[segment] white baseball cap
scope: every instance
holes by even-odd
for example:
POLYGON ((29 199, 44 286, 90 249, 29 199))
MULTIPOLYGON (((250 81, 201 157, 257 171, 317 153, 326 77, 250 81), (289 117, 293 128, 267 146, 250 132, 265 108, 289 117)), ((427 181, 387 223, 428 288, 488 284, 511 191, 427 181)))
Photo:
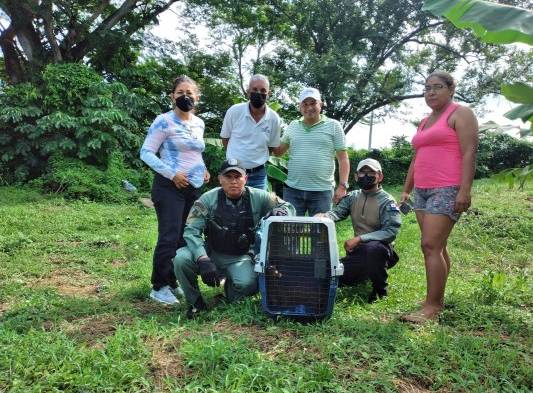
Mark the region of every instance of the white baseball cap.
POLYGON ((371 158, 367 158, 367 159, 362 160, 358 163, 357 167, 357 171, 366 166, 377 172, 377 171, 382 172, 382 168, 380 164, 377 160, 371 158))
POLYGON ((307 87, 308 88, 304 88, 300 94, 299 98, 299 102, 301 103, 307 98, 313 98, 317 101, 321 102, 321 96, 319 91, 315 88, 307 87))

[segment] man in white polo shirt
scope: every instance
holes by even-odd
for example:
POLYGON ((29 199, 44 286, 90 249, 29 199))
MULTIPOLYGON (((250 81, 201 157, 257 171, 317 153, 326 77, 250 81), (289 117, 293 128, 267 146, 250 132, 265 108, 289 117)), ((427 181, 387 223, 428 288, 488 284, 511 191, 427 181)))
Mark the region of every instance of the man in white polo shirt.
POLYGON ((279 146, 281 129, 281 120, 277 113, 268 107, 266 102, 270 93, 268 77, 258 74, 250 79, 247 90, 248 102, 236 104, 229 108, 225 116, 220 134, 223 144, 226 149, 226 159, 237 159, 242 167, 246 169, 248 179, 246 184, 251 187, 267 190, 265 163, 268 159, 272 149, 279 146))
POLYGON ((330 210, 332 200, 337 203, 345 196, 349 187, 348 182, 350 166, 345 144, 345 136, 341 125, 337 120, 331 119, 320 113, 323 105, 319 91, 314 88, 305 88, 301 93, 299 99, 299 107, 302 117, 298 120, 292 121, 283 134, 280 145, 273 153, 278 156, 289 150, 288 174, 283 193, 283 199, 291 203, 295 207, 297 216, 303 216, 306 212, 310 217, 317 213, 330 210), (339 167, 339 184, 334 192, 335 183, 334 176, 336 156, 339 167))

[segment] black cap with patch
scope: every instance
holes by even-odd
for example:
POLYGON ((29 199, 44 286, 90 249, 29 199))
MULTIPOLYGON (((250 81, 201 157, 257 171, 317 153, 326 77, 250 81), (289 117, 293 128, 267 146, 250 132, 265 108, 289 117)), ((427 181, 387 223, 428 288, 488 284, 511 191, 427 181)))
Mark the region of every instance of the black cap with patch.
POLYGON ((240 166, 239 161, 236 159, 228 159, 223 162, 220 169, 219 174, 223 175, 231 171, 236 171, 240 173, 244 176, 246 175, 246 170, 240 166))

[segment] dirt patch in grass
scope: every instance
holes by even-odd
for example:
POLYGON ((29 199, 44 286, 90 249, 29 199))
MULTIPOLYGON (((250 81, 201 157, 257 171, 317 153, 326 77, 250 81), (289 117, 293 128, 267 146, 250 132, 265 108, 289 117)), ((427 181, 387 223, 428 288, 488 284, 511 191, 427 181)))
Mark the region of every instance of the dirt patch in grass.
POLYGON ((60 244, 70 247, 76 247, 83 243, 82 242, 81 240, 58 240, 57 243, 60 244))
POLYGON ((406 393, 423 393, 430 392, 430 390, 429 390, 423 386, 421 386, 418 382, 406 380, 404 379, 394 379, 393 382, 399 392, 406 393))
POLYGON ((9 311, 11 304, 7 302, 4 302, 0 303, 0 317, 2 317, 5 312, 9 311))
POLYGON ((472 332, 472 335, 478 337, 492 337, 496 338, 502 342, 504 343, 507 342, 514 341, 518 343, 521 343, 523 337, 520 336, 512 337, 510 335, 503 333, 491 331, 485 331, 485 330, 481 328, 472 332))
MULTIPOLYGON (((344 385, 344 384, 348 385, 353 384, 356 379, 358 374, 363 374, 368 372, 368 370, 364 368, 360 367, 355 367, 351 362, 347 361, 348 362, 331 363, 330 365, 333 369, 335 373, 336 378, 340 383, 344 385)), ((376 374, 371 372, 372 376, 376 374)))
POLYGON ((39 288, 50 287, 55 288, 60 294, 70 296, 97 296, 102 287, 94 282, 89 274, 83 272, 78 270, 68 269, 58 269, 41 278, 35 280, 27 284, 28 287, 41 287, 39 288))
POLYGON ((53 264, 58 265, 67 264, 69 261, 67 256, 65 255, 57 254, 53 254, 55 255, 51 255, 48 257, 48 261, 53 264))
POLYGON ((98 347, 101 340, 114 334, 118 326, 123 325, 129 325, 133 321, 131 317, 108 315, 97 315, 71 321, 67 323, 63 327, 67 335, 75 340, 86 344, 91 347, 98 347))
POLYGON ((190 372, 184 367, 183 361, 176 348, 177 344, 179 347, 179 342, 175 343, 171 343, 161 340, 156 340, 146 343, 152 350, 152 357, 150 363, 150 371, 153 377, 157 391, 171 391, 170 387, 166 384, 166 379, 177 379, 182 378, 190 372))
POLYGON ((288 358, 301 359, 308 354, 312 356, 315 360, 322 357, 320 351, 305 343, 298 336, 295 332, 290 331, 283 329, 267 330, 263 327, 256 325, 240 325, 227 320, 223 320, 218 322, 212 327, 212 331, 226 335, 237 337, 242 337, 247 339, 269 358, 273 359, 280 355, 284 355, 288 358))
POLYGON ((152 300, 144 300, 142 301, 134 301, 131 303, 133 308, 140 314, 143 316, 150 315, 167 315, 170 313, 181 313, 184 311, 178 306, 160 304, 152 300))
MULTIPOLYGON (((227 320, 217 322, 212 328, 212 331, 232 337, 241 337, 247 339, 251 345, 251 349, 255 347, 267 358, 275 362, 280 362, 280 358, 290 363, 299 364, 303 366, 320 362, 329 364, 335 374, 337 379, 347 381, 352 381, 354 377, 354 373, 362 373, 368 370, 355 366, 349 362, 338 362, 332 361, 322 349, 312 342, 306 341, 305 334, 283 328, 273 327, 266 328, 259 325, 240 325, 227 320)), ((317 342, 323 342, 329 338, 325 337, 317 342)))
POLYGON ((398 314, 389 314, 381 313, 378 317, 379 322, 383 324, 386 324, 391 323, 399 319, 400 315, 398 314))
POLYGON ((100 239, 87 243, 89 247, 94 248, 100 249, 105 248, 110 248, 114 250, 118 249, 119 245, 117 241, 113 240, 105 239, 100 239))
POLYGON ((123 257, 119 257, 121 258, 114 258, 111 262, 111 264, 114 268, 118 268, 123 267, 127 265, 127 259, 123 257))
POLYGON ((72 264, 81 265, 85 264, 85 261, 78 259, 68 255, 57 253, 53 254, 51 254, 47 256, 47 261, 55 265, 63 265, 63 266, 72 264))

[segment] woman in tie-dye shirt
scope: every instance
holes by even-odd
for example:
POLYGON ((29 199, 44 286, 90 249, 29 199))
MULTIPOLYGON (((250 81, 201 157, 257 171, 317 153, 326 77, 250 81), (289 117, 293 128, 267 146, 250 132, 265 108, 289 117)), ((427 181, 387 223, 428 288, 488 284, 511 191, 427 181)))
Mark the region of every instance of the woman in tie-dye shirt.
POLYGON ((199 98, 199 88, 193 80, 185 75, 175 79, 170 97, 173 103, 173 110, 157 116, 150 127, 140 153, 141 159, 156 172, 151 193, 158 220, 158 238, 153 257, 152 284, 151 298, 165 304, 179 303, 175 297, 177 284, 173 269, 172 259, 177 249, 185 244, 182 236, 186 218, 193 203, 200 196, 200 187, 210 179, 202 156, 205 146, 203 138, 204 122, 192 113, 199 98))

